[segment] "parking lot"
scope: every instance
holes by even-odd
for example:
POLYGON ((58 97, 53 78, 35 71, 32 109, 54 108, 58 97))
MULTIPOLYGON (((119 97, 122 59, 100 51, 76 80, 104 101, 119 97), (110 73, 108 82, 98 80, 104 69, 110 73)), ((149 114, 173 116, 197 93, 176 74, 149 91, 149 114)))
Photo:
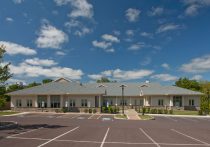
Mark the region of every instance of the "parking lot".
POLYGON ((130 147, 145 146, 143 147, 182 146, 194 146, 198 147, 205 146, 210 146, 210 118, 199 118, 177 117, 168 117, 163 116, 155 117, 155 120, 144 121, 138 120, 137 121, 131 120, 118 120, 114 119, 113 115, 102 115, 98 114, 94 115, 80 114, 39 114, 33 113, 24 115, 5 117, 0 117, 0 121, 17 121, 20 127, 14 128, 7 128, 0 130, 0 143, 1 147, 27 147, 25 146, 35 147, 50 146, 55 147, 60 146, 65 147, 69 146, 78 147, 130 147))

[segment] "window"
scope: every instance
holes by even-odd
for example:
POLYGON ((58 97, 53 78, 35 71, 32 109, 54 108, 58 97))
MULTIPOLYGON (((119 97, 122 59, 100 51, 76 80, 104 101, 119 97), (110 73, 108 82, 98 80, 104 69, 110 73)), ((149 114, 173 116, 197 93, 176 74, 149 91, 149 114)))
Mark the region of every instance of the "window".
POLYGON ((182 96, 174 96, 173 99, 173 106, 180 107, 182 107, 182 96))
POLYGON ((60 108, 60 96, 56 95, 52 95, 54 96, 50 96, 51 108, 60 108))
POLYGON ((189 99, 189 106, 194 106, 194 99, 189 99))
POLYGON ((75 100, 70 100, 69 103, 70 107, 75 107, 75 100))
POLYGON ((47 106, 47 96, 38 96, 37 103, 38 101, 38 108, 44 108, 42 107, 46 108, 47 106))
POLYGON ((110 104, 112 107, 113 103, 113 100, 111 98, 110 100, 110 104))
POLYGON ((82 99, 81 102, 81 106, 83 107, 87 107, 87 99, 82 99))
POLYGON ((140 99, 140 106, 143 106, 144 104, 144 100, 142 99, 140 99))
POLYGON ((123 103, 123 99, 122 101, 121 99, 120 106, 121 104, 122 106, 124 102, 124 107, 125 106, 127 106, 127 99, 126 101, 125 99, 123 103))
POLYGON ((16 99, 16 107, 21 107, 22 106, 21 99, 16 99))
POLYGON ((32 100, 31 99, 27 99, 27 107, 32 107, 32 100))
POLYGON ((163 106, 164 104, 164 100, 163 99, 159 99, 158 102, 158 106, 163 106))

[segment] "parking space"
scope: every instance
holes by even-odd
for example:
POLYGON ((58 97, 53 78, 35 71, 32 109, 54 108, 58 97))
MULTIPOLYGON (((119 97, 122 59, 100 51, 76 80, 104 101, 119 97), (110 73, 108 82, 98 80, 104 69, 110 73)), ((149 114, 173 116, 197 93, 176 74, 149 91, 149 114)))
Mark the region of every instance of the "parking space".
POLYGON ((64 114, 57 116, 53 119, 45 116, 46 119, 40 119, 44 116, 36 117, 0 117, 0 120, 15 119, 12 121, 18 121, 19 124, 22 124, 21 128, 25 128, 25 129, 17 131, 17 129, 7 129, 0 131, 0 143, 2 147, 12 146, 17 147, 25 147, 29 146, 36 147, 55 147, 60 146, 65 147, 69 146, 76 147, 131 147, 135 147, 139 146, 146 147, 154 147, 177 146, 182 147, 186 146, 195 147, 210 146, 210 127, 208 118, 191 118, 169 117, 155 117, 155 120, 147 121, 128 121, 121 120, 109 121, 104 122, 103 119, 113 119, 113 115, 89 114, 64 114), (27 123, 34 124, 34 126, 40 126, 42 127, 23 127, 28 125, 24 123, 27 118, 27 123), (40 124, 48 124, 42 126, 40 124))

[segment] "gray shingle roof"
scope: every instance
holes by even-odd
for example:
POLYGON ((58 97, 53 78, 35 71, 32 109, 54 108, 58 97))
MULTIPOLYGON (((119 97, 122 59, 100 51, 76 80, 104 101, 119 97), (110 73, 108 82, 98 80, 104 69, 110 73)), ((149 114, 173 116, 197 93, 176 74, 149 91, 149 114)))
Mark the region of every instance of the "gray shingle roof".
POLYGON ((174 86, 161 86, 160 84, 156 83, 90 83, 81 85, 80 83, 69 81, 71 82, 53 82, 34 87, 21 90, 9 93, 7 94, 10 95, 43 95, 52 94, 56 95, 65 94, 86 95, 92 94, 93 95, 105 94, 105 92, 107 96, 121 96, 122 92, 122 88, 119 86, 123 84, 128 86, 124 88, 124 95, 127 96, 140 96, 140 93, 144 95, 202 95, 202 93, 174 86))

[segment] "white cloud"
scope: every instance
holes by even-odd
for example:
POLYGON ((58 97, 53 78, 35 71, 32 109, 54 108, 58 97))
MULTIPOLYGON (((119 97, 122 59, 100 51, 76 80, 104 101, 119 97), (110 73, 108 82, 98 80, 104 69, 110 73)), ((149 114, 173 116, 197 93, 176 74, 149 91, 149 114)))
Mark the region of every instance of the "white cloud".
POLYGON ((13 18, 9 17, 6 17, 6 21, 9 22, 13 22, 14 21, 13 18))
POLYGON ((24 0, 14 0, 12 1, 16 4, 21 4, 24 0))
POLYGON ((205 7, 209 7, 210 5, 210 1, 208 0, 183 0, 182 2, 187 6, 185 11, 185 15, 188 16, 194 16, 198 14, 199 13, 199 9, 201 9, 205 7))
POLYGON ((125 15, 129 22, 136 22, 138 19, 141 12, 140 10, 132 8, 130 8, 126 10, 126 14, 125 15))
POLYGON ((144 37, 151 38, 153 38, 153 34, 151 33, 145 32, 141 32, 140 35, 144 37))
POLYGON ((104 39, 106 41, 113 42, 117 43, 121 41, 116 37, 112 35, 107 34, 103 34, 105 35, 102 35, 102 39, 104 39))
POLYGON ((170 31, 180 29, 184 27, 182 26, 177 24, 169 23, 170 24, 165 24, 160 26, 157 30, 157 33, 161 33, 170 31))
POLYGON ((130 36, 134 36, 134 30, 126 30, 126 35, 130 36))
POLYGON ((198 81, 202 79, 203 78, 202 75, 195 75, 190 79, 195 80, 197 80, 198 81))
POLYGON ((54 54, 62 56, 66 55, 66 53, 61 51, 56 51, 56 53, 54 54))
POLYGON ((139 42, 135 44, 133 44, 127 49, 129 50, 133 50, 134 51, 139 50, 145 47, 146 46, 144 42, 139 42))
POLYGON ((148 76, 152 74, 154 72, 151 70, 147 70, 143 69, 139 70, 126 70, 116 69, 114 70, 108 70, 104 71, 99 74, 96 74, 88 75, 88 77, 95 80, 105 76, 106 77, 110 77, 108 78, 115 79, 121 81, 133 80, 137 79, 141 79, 148 76))
POLYGON ((170 68, 169 64, 165 63, 164 63, 160 66, 166 69, 170 69, 170 68))
POLYGON ((186 8, 185 13, 185 15, 190 16, 194 16, 198 14, 198 9, 201 7, 199 5, 193 4, 194 5, 190 5, 190 6, 186 8))
POLYGON ((9 85, 14 84, 18 84, 23 83, 21 84, 26 85, 26 81, 24 80, 13 78, 11 78, 7 80, 7 82, 9 85))
POLYGON ((53 0, 57 3, 56 4, 60 6, 60 5, 64 5, 70 3, 71 7, 72 5, 72 10, 69 15, 70 17, 74 18, 81 17, 92 18, 94 14, 93 11, 93 5, 87 2, 89 1, 86 0, 53 0))
POLYGON ((59 30, 53 26, 48 24, 43 24, 41 27, 41 29, 39 33, 39 35, 36 41, 37 46, 41 48, 52 48, 56 49, 61 48, 61 45, 66 42, 68 41, 68 37, 67 34, 66 34, 61 30, 59 30))
POLYGON ((163 14, 164 10, 162 7, 152 7, 152 8, 148 13, 149 16, 159 16, 163 14))
POLYGON ((167 81, 165 82, 170 81, 174 81, 178 79, 178 77, 168 74, 158 74, 151 76, 151 78, 156 79, 163 81, 167 81))
POLYGON ((90 74, 92 75, 88 75, 89 78, 93 80, 96 80, 101 79, 102 75, 94 74, 90 74))
POLYGON ((199 73, 206 72, 210 70, 210 55, 206 55, 204 56, 192 59, 190 62, 185 64, 181 65, 180 70, 185 72, 194 73, 199 73))
POLYGON ((36 50, 29 48, 30 47, 25 47, 21 45, 14 43, 6 41, 0 41, 0 45, 4 45, 6 47, 5 49, 7 54, 12 55, 20 54, 25 55, 33 55, 37 54, 36 50))
POLYGON ((49 66, 58 65, 56 64, 58 63, 53 60, 45 59, 34 58, 30 59, 27 59, 23 62, 30 65, 47 66, 49 66))
POLYGON ((81 30, 76 30, 74 34, 80 37, 81 37, 92 32, 92 30, 86 27, 82 27, 81 30))
POLYGON ((111 46, 112 44, 113 43, 102 41, 100 42, 96 40, 92 41, 93 46, 96 47, 100 48, 105 49, 111 46))
POLYGON ((51 78, 66 77, 70 78, 71 79, 81 79, 81 77, 83 74, 82 70, 78 69, 76 70, 71 68, 65 67, 56 66, 52 67, 45 67, 33 65, 30 65, 26 63, 20 63, 20 64, 16 66, 14 65, 10 65, 10 69, 11 73, 12 73, 16 76, 21 77, 37 77, 42 76, 51 78))

